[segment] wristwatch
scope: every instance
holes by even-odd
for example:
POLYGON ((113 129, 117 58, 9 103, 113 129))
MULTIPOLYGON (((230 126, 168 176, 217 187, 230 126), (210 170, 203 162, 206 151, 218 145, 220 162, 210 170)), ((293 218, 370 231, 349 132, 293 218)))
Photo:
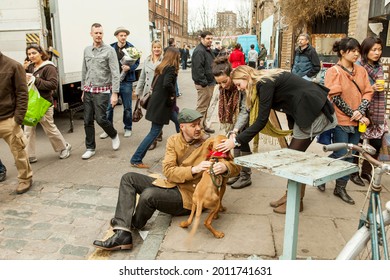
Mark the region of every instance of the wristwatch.
POLYGON ((237 140, 235 137, 234 140, 233 139, 235 147, 240 147, 241 145, 237 140))

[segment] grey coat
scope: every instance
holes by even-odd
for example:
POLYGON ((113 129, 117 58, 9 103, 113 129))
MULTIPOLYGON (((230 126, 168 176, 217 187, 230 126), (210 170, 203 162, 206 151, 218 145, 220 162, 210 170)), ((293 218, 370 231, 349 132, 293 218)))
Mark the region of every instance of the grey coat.
POLYGON ((156 63, 152 63, 151 56, 149 56, 145 59, 137 85, 135 92, 137 96, 141 97, 147 93, 150 90, 154 75, 155 71, 155 69, 161 62, 163 58, 162 54, 159 59, 156 63))

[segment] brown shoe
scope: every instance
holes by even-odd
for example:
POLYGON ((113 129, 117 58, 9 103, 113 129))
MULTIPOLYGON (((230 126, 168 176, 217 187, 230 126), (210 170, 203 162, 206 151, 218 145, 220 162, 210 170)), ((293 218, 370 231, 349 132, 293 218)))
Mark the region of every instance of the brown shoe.
POLYGON ((270 206, 274 208, 279 207, 281 205, 285 204, 287 201, 287 190, 286 192, 279 200, 270 202, 270 206))
POLYGON ((140 163, 136 164, 131 164, 132 167, 143 169, 148 169, 149 167, 149 166, 143 163, 140 163))
POLYGON ((20 182, 17 188, 16 189, 16 193, 18 194, 22 194, 26 192, 31 188, 32 184, 32 180, 30 181, 24 182, 20 182))
POLYGON ((154 150, 156 148, 157 142, 158 141, 154 141, 150 147, 149 146, 148 150, 154 150))
MULTIPOLYGON (((286 207, 287 203, 285 203, 283 204, 278 207, 273 209, 273 212, 280 214, 286 214, 286 207)), ((300 207, 299 212, 302 212, 303 210, 303 202, 301 199, 300 203, 300 207)))

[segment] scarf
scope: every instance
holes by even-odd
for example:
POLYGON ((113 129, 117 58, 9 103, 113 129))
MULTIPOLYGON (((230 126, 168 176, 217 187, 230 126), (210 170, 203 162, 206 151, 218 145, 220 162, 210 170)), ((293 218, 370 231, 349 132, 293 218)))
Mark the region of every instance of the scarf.
MULTIPOLYGON (((261 133, 269 136, 278 138, 287 136, 291 134, 293 130, 282 130, 278 128, 268 119, 268 121, 265 127, 254 137, 253 141, 253 151, 258 153, 259 134, 261 133)), ((252 93, 251 96, 251 103, 250 118, 249 122, 251 126, 254 122, 255 122, 258 116, 259 112, 259 96, 258 96, 256 87, 253 87, 252 93)))
POLYGON ((219 101, 218 108, 218 114, 220 123, 228 129, 226 130, 231 130, 236 122, 239 110, 240 93, 237 88, 233 84, 229 89, 221 88, 220 89, 219 101))
MULTIPOLYGON (((380 91, 382 92, 375 91, 371 101, 369 107, 370 118, 373 124, 384 124, 385 120, 385 91, 380 91)), ((368 64, 370 63, 365 63, 361 62, 362 66, 366 69, 370 80, 371 85, 375 83, 376 79, 383 78, 383 67, 378 62, 373 65, 368 64)))

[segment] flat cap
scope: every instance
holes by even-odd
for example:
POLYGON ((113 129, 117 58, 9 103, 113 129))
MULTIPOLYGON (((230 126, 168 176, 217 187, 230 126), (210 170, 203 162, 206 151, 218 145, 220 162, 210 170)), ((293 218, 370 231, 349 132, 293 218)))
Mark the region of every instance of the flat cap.
POLYGON ((178 115, 178 122, 181 123, 190 123, 203 117, 202 114, 195 110, 186 108, 183 108, 178 115))
POLYGON ((130 31, 124 27, 118 27, 114 33, 114 35, 115 37, 118 33, 123 32, 125 32, 128 36, 130 33, 130 31))

